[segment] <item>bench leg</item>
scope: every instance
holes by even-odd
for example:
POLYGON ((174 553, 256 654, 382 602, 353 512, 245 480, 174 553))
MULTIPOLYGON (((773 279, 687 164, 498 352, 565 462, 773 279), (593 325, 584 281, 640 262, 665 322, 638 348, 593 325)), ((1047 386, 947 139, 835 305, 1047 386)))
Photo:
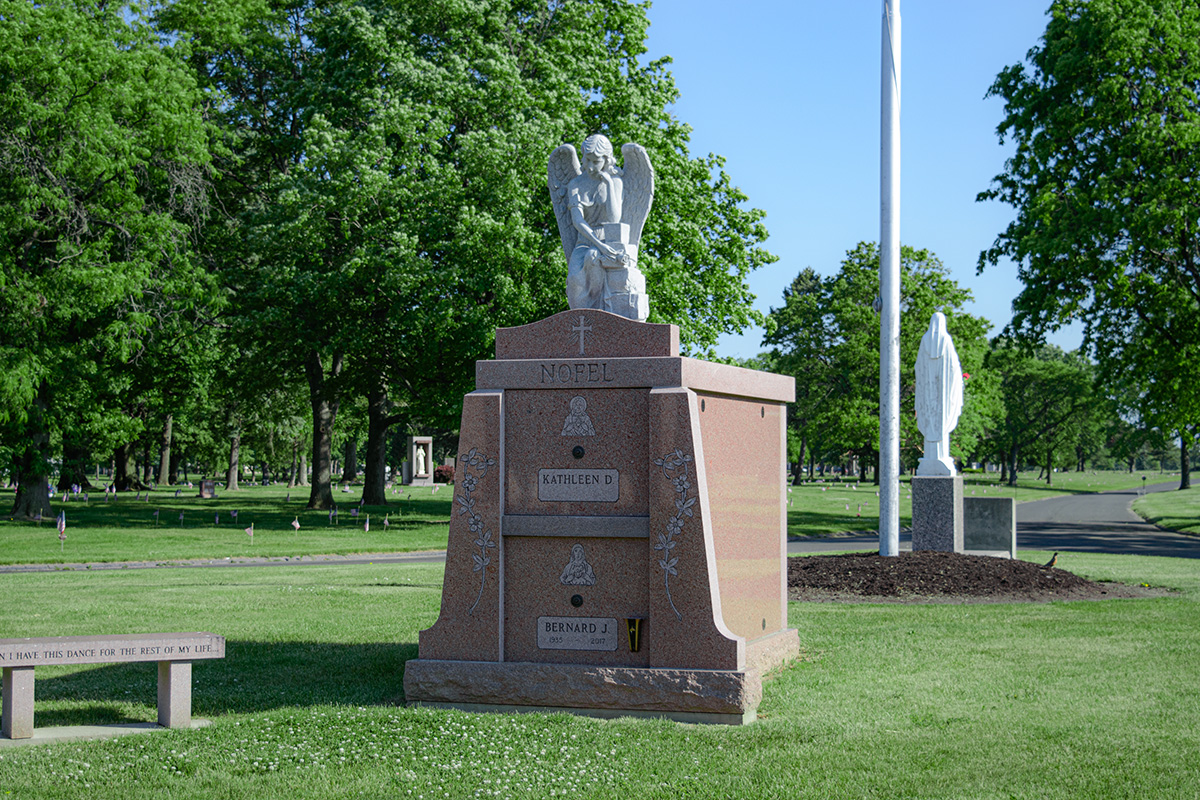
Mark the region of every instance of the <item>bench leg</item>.
POLYGON ((157 693, 158 725, 169 728, 188 728, 191 723, 191 662, 182 661, 159 661, 158 666, 158 689, 157 693))
POLYGON ((0 727, 0 733, 10 739, 24 739, 31 738, 33 733, 34 707, 34 667, 3 667, 2 720, 0 727))

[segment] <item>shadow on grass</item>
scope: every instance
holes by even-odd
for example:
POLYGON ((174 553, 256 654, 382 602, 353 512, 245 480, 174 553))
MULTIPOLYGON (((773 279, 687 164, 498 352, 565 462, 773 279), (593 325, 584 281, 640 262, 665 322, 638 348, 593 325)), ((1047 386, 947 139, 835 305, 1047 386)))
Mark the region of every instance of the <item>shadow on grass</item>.
POLYGON ((787 529, 789 537, 820 537, 832 534, 863 530, 876 530, 878 517, 877 511, 872 516, 857 517, 844 514, 789 510, 787 514, 787 529))
MULTIPOLYGON (((336 644, 332 643, 227 641, 225 659, 193 661, 193 715, 198 717, 261 712, 284 707, 327 705, 401 705, 404 701, 402 681, 404 662, 417 656, 416 643, 374 644, 336 644)), ((50 700, 72 704, 65 708, 35 709, 35 724, 39 727, 63 725, 105 724, 155 720, 157 671, 155 662, 106 665, 65 675, 36 679, 35 697, 40 707, 50 700)))

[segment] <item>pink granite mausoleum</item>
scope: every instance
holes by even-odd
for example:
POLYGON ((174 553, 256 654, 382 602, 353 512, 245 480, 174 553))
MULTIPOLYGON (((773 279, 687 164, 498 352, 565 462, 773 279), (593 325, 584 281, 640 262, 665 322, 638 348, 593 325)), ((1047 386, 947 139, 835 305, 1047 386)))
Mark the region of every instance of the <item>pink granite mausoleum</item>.
POLYGON ((440 616, 419 638, 419 658, 406 663, 403 686, 409 703, 477 710, 562 710, 598 716, 659 716, 694 722, 744 723, 755 719, 763 672, 798 653, 798 634, 786 625, 785 407, 794 397, 793 378, 680 357, 678 327, 633 321, 604 311, 576 308, 525 326, 496 331, 496 360, 477 362, 476 390, 465 397, 440 616))

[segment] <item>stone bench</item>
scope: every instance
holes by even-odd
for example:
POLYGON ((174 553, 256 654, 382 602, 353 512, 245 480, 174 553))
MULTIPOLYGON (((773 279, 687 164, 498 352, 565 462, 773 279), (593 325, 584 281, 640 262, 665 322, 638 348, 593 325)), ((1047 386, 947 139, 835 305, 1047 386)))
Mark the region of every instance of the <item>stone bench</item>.
POLYGON ((158 662, 158 689, 157 693, 158 725, 170 728, 190 727, 191 721, 191 664, 192 660, 224 658, 225 638, 211 633, 199 632, 4 639, 0 639, 0 665, 3 671, 3 701, 0 734, 9 739, 25 739, 33 736, 34 700, 34 667, 45 665, 140 662, 158 662))

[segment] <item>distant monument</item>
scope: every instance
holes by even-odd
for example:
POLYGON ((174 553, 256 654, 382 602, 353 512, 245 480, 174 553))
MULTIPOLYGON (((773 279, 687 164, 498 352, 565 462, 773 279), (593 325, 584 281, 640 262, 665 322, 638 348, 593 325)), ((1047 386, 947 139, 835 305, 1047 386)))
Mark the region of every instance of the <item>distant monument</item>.
POLYGON ((949 434, 956 426, 963 407, 963 382, 961 365, 953 342, 946 328, 946 318, 940 311, 931 316, 930 326, 920 342, 916 366, 916 411, 918 428, 924 438, 924 456, 918 463, 917 476, 953 476, 957 472, 949 452, 949 434))
POLYGON ((912 511, 913 551, 932 550, 961 553, 964 549, 964 512, 962 476, 958 475, 949 451, 949 434, 956 426, 963 407, 963 382, 961 365, 946 326, 946 317, 940 312, 934 312, 919 347, 916 366, 916 412, 918 428, 924 439, 924 457, 920 459, 912 484, 913 500, 912 511))
POLYGON ((624 169, 617 167, 611 142, 603 135, 593 134, 583 141, 583 169, 574 147, 568 144, 553 150, 548 163, 548 185, 568 265, 567 294, 570 308, 606 310, 632 320, 643 321, 649 316, 644 274, 637 268, 638 248, 643 227, 653 200, 654 173, 646 150, 640 145, 628 143, 623 146, 624 169))
POLYGON ((432 454, 432 436, 409 436, 407 449, 409 457, 404 466, 403 475, 403 482, 408 485, 418 486, 433 485, 434 481, 432 470, 428 467, 433 463, 432 454))

